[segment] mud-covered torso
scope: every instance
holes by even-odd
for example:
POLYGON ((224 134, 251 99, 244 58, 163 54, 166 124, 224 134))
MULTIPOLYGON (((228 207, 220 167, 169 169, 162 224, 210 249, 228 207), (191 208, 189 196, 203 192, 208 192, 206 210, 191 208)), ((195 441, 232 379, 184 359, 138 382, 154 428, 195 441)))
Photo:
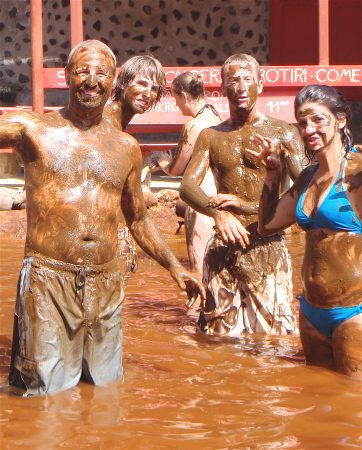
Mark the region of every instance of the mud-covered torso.
POLYGON ((302 271, 302 275, 306 298, 309 303, 315 306, 327 308, 339 306, 349 306, 361 304, 362 298, 362 235, 345 232, 335 232, 323 229, 317 229, 306 232, 306 246, 302 271))
MULTIPOLYGON (((117 243, 117 229, 121 211, 121 195, 124 183, 132 166, 130 156, 120 150, 122 138, 118 133, 109 133, 108 126, 102 124, 90 130, 85 131, 69 125, 68 121, 57 119, 53 126, 51 116, 38 121, 29 135, 30 143, 34 145, 35 150, 25 154, 24 160, 26 177, 28 226, 26 249, 27 254, 38 253, 67 262, 101 264, 112 259, 115 255, 117 243)), ((127 139, 122 139, 125 146, 129 145, 127 139)))
MULTIPOLYGON (((279 154, 285 159, 296 157, 290 155, 289 148, 294 137, 293 132, 293 127, 284 122, 270 118, 265 120, 244 124, 240 129, 234 130, 225 122, 209 130, 210 165, 215 177, 218 193, 234 194, 246 202, 259 202, 265 175, 265 168, 259 160, 248 153, 245 149, 257 150, 255 146, 250 139, 256 133, 271 138, 279 154)), ((252 217, 244 217, 242 222, 248 224, 256 222, 257 214, 252 217)), ((291 164, 295 164, 300 170, 302 161, 292 161, 291 164)), ((299 141, 295 144, 298 149, 299 141)))
MULTIPOLYGON (((309 229, 306 233, 306 247, 302 270, 304 289, 304 294, 308 302, 315 306, 330 308, 340 306, 351 306, 360 304, 362 300, 362 234, 351 231, 341 231, 339 227, 334 227, 334 229, 322 228, 323 223, 314 229, 309 229)), ((360 152, 353 152, 348 154, 346 161, 342 161, 341 166, 346 168, 335 176, 329 176, 324 180, 316 180, 310 177, 318 171, 310 169, 310 175, 306 179, 307 187, 302 204, 303 212, 314 222, 337 180, 343 174, 338 188, 330 200, 330 213, 336 220, 346 219, 346 213, 352 211, 357 217, 361 217, 361 205, 360 198, 362 158, 360 152), (346 198, 348 207, 339 204, 341 196, 346 198)), ((343 224, 348 228, 348 222, 343 224)))

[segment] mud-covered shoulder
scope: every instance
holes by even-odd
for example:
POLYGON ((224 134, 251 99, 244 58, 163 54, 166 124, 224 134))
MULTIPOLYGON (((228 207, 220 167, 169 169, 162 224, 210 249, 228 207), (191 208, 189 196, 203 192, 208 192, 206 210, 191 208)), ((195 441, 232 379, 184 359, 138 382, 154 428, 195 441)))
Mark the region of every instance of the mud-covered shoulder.
POLYGON ((45 114, 41 114, 30 111, 21 111, 8 113, 0 116, 0 148, 12 147, 16 148, 19 152, 22 148, 22 155, 24 152, 24 148, 30 144, 33 135, 39 123, 44 123, 45 114))
MULTIPOLYGON (((0 123, 6 123, 6 122, 10 123, 29 124, 35 121, 39 120, 43 120, 45 116, 45 114, 42 114, 31 111, 18 111, 14 112, 11 112, 4 114, 0 116, 0 123)), ((47 113, 47 114, 52 115, 58 111, 53 111, 55 112, 47 113)))
POLYGON ((346 157, 347 165, 346 165, 349 170, 355 169, 361 171, 362 169, 362 146, 355 146, 347 153, 346 157))
POLYGON ((357 191, 362 191, 362 148, 358 149, 356 146, 353 148, 357 150, 353 151, 349 151, 346 158, 345 181, 348 187, 348 192, 357 191))
POLYGON ((110 122, 114 126, 119 129, 122 129, 121 119, 122 117, 122 108, 120 103, 118 102, 113 101, 104 108, 103 114, 103 118, 110 122))
POLYGON ((315 170, 315 166, 313 165, 309 165, 303 169, 296 179, 294 183, 289 190, 290 196, 294 197, 295 192, 299 198, 299 194, 300 195, 304 188, 311 178, 315 170))
POLYGON ((296 139, 300 140, 300 138, 298 130, 295 124, 289 123, 283 120, 282 120, 268 116, 266 116, 267 118, 267 126, 270 126, 278 132, 279 137, 289 140, 293 138, 298 138, 296 139))
POLYGON ((351 152, 349 153, 354 154, 358 153, 356 154, 362 154, 362 144, 354 144, 351 152))
POLYGON ((120 131, 116 128, 114 128, 114 134, 121 142, 122 147, 124 147, 129 151, 131 151, 135 153, 140 153, 141 155, 141 150, 138 142, 134 137, 127 133, 123 131, 120 131))

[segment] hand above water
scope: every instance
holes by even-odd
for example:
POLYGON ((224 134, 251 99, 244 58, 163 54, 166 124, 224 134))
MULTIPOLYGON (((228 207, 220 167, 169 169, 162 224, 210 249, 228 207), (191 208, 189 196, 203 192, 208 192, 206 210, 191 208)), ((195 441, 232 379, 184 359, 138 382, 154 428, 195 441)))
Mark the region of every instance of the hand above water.
POLYGON ((260 135, 256 133, 250 140, 259 148, 259 152, 254 151, 250 149, 246 149, 247 152, 258 159, 265 166, 267 170, 275 170, 282 171, 282 165, 278 156, 277 152, 271 139, 260 135))
POLYGON ((199 295, 202 302, 205 301, 206 296, 204 287, 201 282, 188 271, 181 266, 171 270, 171 274, 174 279, 177 283, 181 290, 186 291, 187 295, 186 305, 189 309, 193 305, 199 295))

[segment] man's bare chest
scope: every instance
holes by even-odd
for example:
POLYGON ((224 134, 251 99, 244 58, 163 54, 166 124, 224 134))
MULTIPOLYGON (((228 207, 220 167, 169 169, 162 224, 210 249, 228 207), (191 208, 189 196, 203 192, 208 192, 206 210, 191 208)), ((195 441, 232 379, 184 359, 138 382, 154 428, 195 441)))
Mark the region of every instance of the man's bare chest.
POLYGON ((68 183, 77 183, 89 180, 96 184, 106 182, 118 185, 122 182, 123 177, 127 164, 122 159, 122 154, 120 142, 109 134, 105 133, 82 133, 66 132, 66 130, 48 129, 42 134, 38 142, 38 158, 28 165, 34 169, 38 168, 47 178, 50 177, 55 180, 59 180, 66 179, 68 183))

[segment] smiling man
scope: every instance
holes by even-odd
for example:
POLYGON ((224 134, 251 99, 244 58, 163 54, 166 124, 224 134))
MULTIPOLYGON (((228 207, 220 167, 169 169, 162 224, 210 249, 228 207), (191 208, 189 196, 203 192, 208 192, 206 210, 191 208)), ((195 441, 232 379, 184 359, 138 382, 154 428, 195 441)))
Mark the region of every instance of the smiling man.
POLYGON ((258 95, 262 92, 263 83, 260 77, 260 66, 254 58, 246 54, 236 54, 227 59, 222 68, 222 82, 224 94, 229 99, 230 117, 219 125, 201 131, 194 148, 193 156, 183 177, 180 193, 184 201, 197 211, 214 218, 216 227, 205 253, 203 276, 207 296, 202 308, 198 324, 204 333, 220 335, 239 335, 244 332, 251 333, 255 332, 279 334, 298 333, 292 302, 292 286, 290 257, 284 243, 284 237, 280 234, 266 238, 257 233, 258 206, 264 180, 265 168, 257 159, 246 152, 246 148, 254 149, 251 139, 257 132, 272 139, 287 173, 294 180, 302 168, 301 150, 303 146, 296 128, 284 122, 264 115, 257 106, 258 95), (200 186, 209 167, 213 171, 218 193, 214 198, 207 197, 200 186))
POLYGON ((128 124, 135 114, 142 114, 152 109, 161 98, 166 88, 166 79, 162 66, 158 60, 151 56, 145 55, 141 55, 132 57, 123 64, 117 79, 116 89, 112 102, 106 106, 104 116, 115 126, 124 132, 128 124))
MULTIPOLYGON (((121 131, 126 131, 126 127, 135 115, 145 113, 154 107, 160 100, 166 88, 166 78, 161 63, 155 58, 148 55, 139 55, 131 58, 123 64, 118 75, 115 90, 111 97, 111 101, 106 106, 104 112, 104 117, 114 126, 121 131)), ((137 268, 136 249, 134 241, 130 236, 129 231, 127 227, 123 227, 119 232, 119 242, 123 257, 126 276, 126 281, 130 273, 134 272, 137 268)))
POLYGON ((168 270, 181 289, 187 290, 189 295, 203 294, 202 286, 184 269, 169 249, 160 232, 148 215, 141 188, 140 179, 142 158, 140 149, 135 139, 111 125, 102 115, 104 107, 114 86, 116 65, 115 57, 109 48, 99 41, 90 40, 77 45, 70 53, 66 68, 66 79, 69 86, 69 104, 63 109, 46 114, 27 112, 8 113, 0 118, 0 147, 12 147, 17 149, 23 161, 26 175, 27 213, 27 231, 24 262, 19 280, 15 314, 13 348, 9 382, 22 390, 23 395, 35 395, 63 390, 76 385, 82 373, 93 384, 102 384, 116 379, 122 375, 122 307, 124 296, 124 280, 117 257, 118 240, 117 229, 122 212, 133 236, 142 249, 168 270))

